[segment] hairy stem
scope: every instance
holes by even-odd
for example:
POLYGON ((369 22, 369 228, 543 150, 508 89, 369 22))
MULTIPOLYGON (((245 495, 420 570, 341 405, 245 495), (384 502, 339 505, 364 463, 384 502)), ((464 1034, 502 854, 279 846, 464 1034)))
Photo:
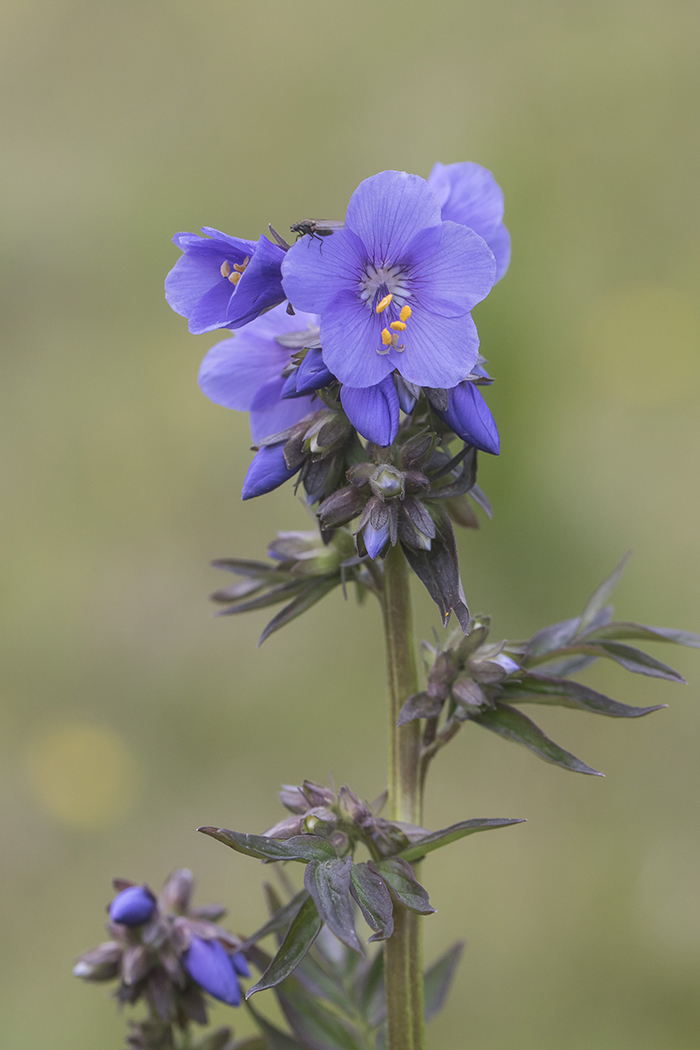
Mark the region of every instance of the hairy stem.
MULTIPOLYGON (((408 566, 400 545, 389 549, 385 562, 383 607, 390 706, 389 796, 389 820, 421 824, 422 796, 420 778, 420 722, 415 720, 401 727, 397 726, 399 712, 407 697, 418 690, 408 566)), ((386 943, 385 970, 388 1022, 389 1050, 424 1050, 422 955, 419 916, 396 904, 394 911, 395 931, 386 943)))

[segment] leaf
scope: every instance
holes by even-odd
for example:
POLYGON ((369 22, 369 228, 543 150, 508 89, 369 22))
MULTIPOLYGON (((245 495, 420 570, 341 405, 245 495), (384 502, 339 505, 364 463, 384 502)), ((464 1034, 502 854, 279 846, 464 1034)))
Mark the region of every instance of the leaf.
POLYGON ((521 744, 533 751, 536 755, 546 761, 571 771, 600 776, 604 775, 588 766, 577 758, 554 743, 529 719, 516 709, 497 701, 495 710, 485 712, 477 716, 471 716, 471 720, 494 732, 508 740, 521 744))
POLYGON ((253 1036, 245 1037, 232 1043, 230 1050, 268 1050, 269 1044, 266 1044, 262 1036, 253 1035, 253 1036))
POLYGON ((352 858, 348 856, 342 859, 336 857, 328 860, 312 861, 307 865, 304 876, 305 887, 315 901, 319 914, 328 927, 340 941, 358 953, 362 952, 355 930, 352 905, 350 899, 350 873, 352 865, 352 858))
POLYGON ((444 954, 429 967, 424 974, 424 1014, 426 1022, 438 1014, 443 1007, 463 951, 464 941, 458 941, 444 954))
POLYGON ((410 695, 403 705, 399 714, 397 726, 401 726, 415 719, 436 717, 440 714, 444 701, 438 698, 430 697, 426 692, 421 692, 410 695))
MULTIPOLYGON (((563 647, 568 647, 573 640, 577 633, 581 618, 575 617, 543 628, 532 637, 527 644, 526 650, 529 657, 546 653, 553 653, 563 647)), ((612 618, 613 608, 610 604, 602 609, 591 623, 590 630, 609 623, 612 618)))
POLYGON ((277 563, 248 560, 232 558, 224 558, 211 561, 212 567, 229 571, 237 575, 248 576, 256 578, 261 575, 279 574, 279 567, 277 563))
POLYGON ((500 698, 508 703, 530 703, 562 706, 615 717, 633 718, 642 716, 663 708, 668 705, 656 705, 648 707, 635 707, 617 702, 579 683, 549 675, 541 675, 532 673, 519 680, 515 678, 502 684, 500 698))
POLYGON ((345 1022, 307 991, 303 987, 296 978, 291 978, 275 989, 275 993, 290 1027, 303 1046, 313 1050, 363 1050, 354 1033, 345 1022))
POLYGON ((301 890, 295 897, 279 910, 258 930, 247 939, 241 947, 244 951, 248 946, 252 945, 263 939, 270 934, 287 928, 298 912, 304 902, 308 897, 307 890, 301 890))
POLYGON ((344 1012, 351 1015, 355 1012, 353 1005, 348 996, 341 979, 337 977, 335 971, 315 959, 314 955, 320 944, 320 939, 323 935, 323 928, 314 946, 314 951, 307 954, 294 972, 294 978, 300 982, 306 990, 313 995, 333 1003, 344 1012))
MULTIPOLYGON (((685 684, 685 679, 675 670, 637 649, 614 641, 588 642, 585 638, 558 650, 557 655, 581 654, 612 659, 629 671, 685 684)), ((527 658, 526 663, 528 667, 537 666, 550 658, 548 654, 527 658)))
POLYGON ((352 865, 350 892, 360 908, 367 923, 375 932, 368 940, 373 941, 384 940, 391 936, 394 928, 393 913, 393 903, 389 892, 382 878, 365 863, 361 862, 352 865))
POLYGON ((304 1050, 299 1043, 298 1043, 288 1035, 275 1027, 254 1009, 251 1004, 246 1004, 249 1010, 262 1033, 266 1050, 304 1050))
POLYGON ((253 611, 282 602, 302 591, 309 586, 307 578, 284 583, 269 590, 264 594, 248 600, 232 604, 216 613, 218 617, 253 611))
POLYGON ((579 673, 590 665, 595 663, 598 658, 593 656, 582 656, 578 655, 558 660, 554 660, 545 667, 539 673, 543 675, 565 678, 572 674, 579 673))
POLYGON ((450 613, 454 612, 464 632, 468 633, 470 618, 460 578, 457 549, 454 534, 450 520, 442 509, 434 505, 431 508, 437 529, 437 535, 432 541, 431 549, 418 551, 406 545, 402 545, 409 564, 426 588, 440 611, 443 621, 443 626, 447 626, 450 613))
POLYGON ((270 965, 256 984, 250 988, 246 994, 246 1000, 257 992, 276 986, 291 974, 304 957, 321 929, 322 922, 313 899, 309 898, 302 906, 292 923, 282 944, 270 965))
POLYGON ((295 860, 304 862, 334 858, 336 854, 333 846, 328 840, 312 835, 301 835, 283 840, 236 832, 225 829, 204 826, 196 830, 218 840, 240 853, 260 859, 277 860, 295 860))
POLYGON ((416 841, 397 855, 407 861, 416 861, 432 851, 474 833, 513 825, 524 822, 523 818, 476 818, 457 823, 445 829, 434 832, 416 841))
POLYGON ((420 914, 430 914, 436 910, 430 905, 427 891, 417 881, 411 867, 402 857, 395 856, 376 862, 372 861, 368 862, 370 869, 380 875, 389 888, 393 896, 405 907, 420 914))
POLYGON ((474 484, 469 491, 470 496, 484 511, 490 520, 493 516, 493 510, 488 498, 478 485, 474 484))
POLYGON ((589 600, 580 618, 576 636, 585 634, 592 624, 599 613, 604 609, 618 584, 624 570, 627 561, 630 556, 631 552, 627 552, 608 578, 602 583, 589 600))
POLYGON ((690 632, 666 628, 653 627, 634 623, 622 622, 615 622, 596 628, 585 635, 587 641, 631 639, 655 641, 678 644, 694 648, 700 648, 700 635, 690 632))
POLYGON ((263 631, 258 642, 258 648, 273 633, 281 628, 306 611, 319 601, 332 590, 341 583, 340 573, 329 577, 322 578, 317 582, 313 582, 306 590, 301 592, 293 601, 279 612, 267 625, 263 631))

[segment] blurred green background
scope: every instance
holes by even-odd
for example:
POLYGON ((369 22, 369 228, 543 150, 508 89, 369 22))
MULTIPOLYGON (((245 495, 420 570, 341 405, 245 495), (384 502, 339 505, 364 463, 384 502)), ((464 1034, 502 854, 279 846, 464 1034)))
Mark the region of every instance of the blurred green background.
MULTIPOLYGON (((192 337, 163 301, 162 278, 178 256, 170 235, 207 224, 250 239, 310 215, 340 216, 357 182, 386 167, 427 175, 434 161, 475 160, 491 168, 504 188, 514 245, 511 272, 476 313, 485 354, 498 381, 488 396, 504 440, 501 459, 483 458, 481 480, 495 507, 494 523, 460 538, 464 581, 473 611, 492 611, 498 633, 518 637, 574 613, 627 549, 635 551, 617 599, 621 617, 700 631, 700 452, 699 157, 700 14, 695 0, 517 1, 397 0, 189 0, 5 0, 0 11, 2 130, 3 465, 0 930, 0 1045, 9 1050, 118 1050, 124 1032, 105 987, 86 986, 69 975, 73 957, 99 941, 112 874, 159 884, 176 864, 196 870, 199 900, 228 903, 231 929, 250 930, 263 916, 258 865, 193 832, 203 822, 258 832, 279 818, 277 782, 333 777, 371 799, 382 789, 386 737, 381 626, 377 608, 344 604, 338 593, 256 651, 263 616, 213 621, 205 595, 221 582, 208 559, 233 554, 259 557, 276 528, 306 528, 307 514, 288 488, 243 506, 238 494, 249 457, 246 419, 206 402, 195 384, 198 362, 217 336, 192 337)), ((431 1028, 430 1047, 449 1050, 691 1050, 700 1040, 700 654, 656 650, 688 675, 687 689, 598 667, 584 680, 631 703, 671 702, 669 710, 630 724, 545 708, 538 719, 556 740, 608 775, 606 780, 569 775, 477 729, 465 730, 437 766, 429 791, 426 822, 434 828, 470 816, 527 816, 528 825, 455 845, 424 870, 438 914, 424 923, 429 957, 460 936, 469 942, 449 1008, 431 1028)), ((416 586, 419 637, 438 623, 429 599, 416 586)), ((247 1016, 220 1008, 214 1014, 248 1031, 247 1016)))

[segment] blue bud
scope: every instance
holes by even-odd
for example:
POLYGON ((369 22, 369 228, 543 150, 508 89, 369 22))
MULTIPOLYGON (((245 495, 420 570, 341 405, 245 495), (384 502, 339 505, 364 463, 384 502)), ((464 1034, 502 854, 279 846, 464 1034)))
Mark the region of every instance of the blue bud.
POLYGON ((232 955, 231 959, 236 973, 242 977, 249 978, 251 974, 247 959, 243 953, 239 952, 232 955))
POLYGON ((449 391, 448 411, 438 413, 456 434, 460 438, 480 450, 498 456, 500 449, 500 439, 495 421, 483 397, 473 382, 464 381, 449 391))
POLYGON ((128 926, 138 926, 144 924, 151 918, 156 907, 155 899, 145 887, 136 885, 127 888, 118 893, 110 904, 109 915, 112 922, 128 926))
POLYGON ((250 465, 244 481, 242 492, 242 499, 246 500, 269 492, 278 487, 293 476, 299 470, 301 465, 293 470, 288 469, 284 456, 284 444, 280 443, 275 445, 263 446, 256 454, 250 465))
POLYGON ((189 948, 185 954, 183 962, 186 971, 199 986, 213 997, 232 1006, 239 1006, 241 1001, 241 993, 233 960, 229 954, 218 940, 205 940, 192 936, 189 948))
POLYGON ((368 556, 374 560, 383 551, 389 539, 389 534, 390 530, 388 520, 385 525, 376 530, 369 522, 363 527, 362 534, 368 556))
POLYGON ((299 367, 296 378, 296 390, 299 395, 310 392, 330 384, 335 378, 323 362, 321 349, 313 349, 308 352, 299 367))

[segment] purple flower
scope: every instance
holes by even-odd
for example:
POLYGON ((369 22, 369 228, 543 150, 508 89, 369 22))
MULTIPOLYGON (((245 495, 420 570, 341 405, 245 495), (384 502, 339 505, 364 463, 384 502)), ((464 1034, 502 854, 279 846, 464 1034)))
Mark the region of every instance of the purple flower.
POLYGON ((127 926, 136 926, 141 925, 149 921, 156 907, 156 901, 152 894, 143 886, 134 885, 123 890, 114 897, 109 908, 109 915, 112 922, 127 926))
POLYGON ((500 280, 507 271, 510 259, 510 235, 503 223, 504 203, 502 190, 489 170, 473 162, 447 164, 435 163, 427 181, 436 194, 441 207, 442 220, 449 220, 468 226, 486 241, 496 260, 496 281, 500 280))
POLYGON ((410 383, 440 388, 454 387, 468 375, 478 358, 478 336, 469 311, 488 294, 494 282, 496 267, 490 248, 472 229, 451 221, 442 221, 438 198, 424 179, 403 172, 385 171, 362 182, 350 200, 344 228, 321 240, 303 237, 287 252, 282 265, 284 291, 296 307, 321 314, 320 338, 325 365, 343 384, 360 389, 375 386, 397 369, 410 383))
POLYGON ((481 393, 473 381, 465 381, 448 391, 448 407, 446 411, 438 413, 459 438, 478 449, 498 456, 500 450, 500 439, 495 421, 481 393))
POLYGON ((280 336, 317 327, 316 315, 300 313, 290 317, 283 306, 278 306, 211 348, 203 359, 199 374, 199 385, 206 396, 216 403, 231 409, 250 412, 251 439, 256 442, 287 429, 312 411, 313 395, 282 399, 286 381, 283 371, 291 365, 291 350, 277 341, 280 336))
POLYGON ((206 940, 193 936, 183 961, 185 970, 201 988, 217 999, 232 1006, 239 1006, 241 1001, 241 992, 235 967, 231 956, 218 940, 206 940))
POLYGON ((373 386, 361 388, 342 386, 340 396, 343 408, 349 420, 361 435, 383 447, 391 445, 397 433, 399 424, 399 400, 393 375, 389 374, 379 383, 373 386))
POLYGON ((281 281, 281 265, 285 251, 262 235, 258 242, 231 237, 212 228, 205 227, 201 230, 207 237, 189 233, 178 233, 172 240, 184 253, 167 276, 165 283, 166 300, 176 312, 188 318, 190 332, 198 334, 225 327, 238 329, 285 299, 281 281))

